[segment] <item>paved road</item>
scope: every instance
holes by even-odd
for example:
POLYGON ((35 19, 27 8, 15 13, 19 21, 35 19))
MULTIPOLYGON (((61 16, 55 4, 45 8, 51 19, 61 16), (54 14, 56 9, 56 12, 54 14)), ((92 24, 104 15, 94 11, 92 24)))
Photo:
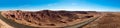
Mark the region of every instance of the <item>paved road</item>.
POLYGON ((63 27, 66 28, 81 28, 86 25, 94 21, 99 18, 101 17, 94 17, 96 18, 91 18, 87 21, 77 24, 71 26, 63 27))
MULTIPOLYGON (((26 26, 26 25, 24 25, 14 22, 13 20, 7 19, 3 17, 0 13, 0 19, 7 23, 7 24, 12 26, 16 28, 35 28, 36 27, 26 26)), ((78 28, 78 27, 83 27, 84 25, 87 25, 88 23, 91 23, 93 21, 97 19, 100 17, 92 18, 90 20, 83 22, 79 24, 73 25, 72 26, 68 26, 63 28, 78 28)), ((0 12, 1 13, 1 12, 0 12)))
POLYGON ((9 25, 2 20, 0 18, 0 28, 13 28, 13 27, 9 25))
MULTIPOLYGON (((22 25, 22 24, 20 24, 13 21, 14 20, 7 19, 3 17, 0 13, 0 19, 7 23, 8 25, 15 27, 15 28, 35 28, 36 27, 26 26, 26 25, 22 25)), ((1 13, 1 12, 0 12, 1 13)))

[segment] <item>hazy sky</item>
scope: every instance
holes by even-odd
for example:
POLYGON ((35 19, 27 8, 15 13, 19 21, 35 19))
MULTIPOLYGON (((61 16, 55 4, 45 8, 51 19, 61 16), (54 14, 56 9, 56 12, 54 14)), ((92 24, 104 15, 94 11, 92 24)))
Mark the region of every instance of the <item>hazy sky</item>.
POLYGON ((56 10, 68 10, 75 11, 73 10, 82 11, 120 11, 120 0, 0 0, 0 10, 19 10, 17 9, 24 10, 41 10, 45 9, 56 10))

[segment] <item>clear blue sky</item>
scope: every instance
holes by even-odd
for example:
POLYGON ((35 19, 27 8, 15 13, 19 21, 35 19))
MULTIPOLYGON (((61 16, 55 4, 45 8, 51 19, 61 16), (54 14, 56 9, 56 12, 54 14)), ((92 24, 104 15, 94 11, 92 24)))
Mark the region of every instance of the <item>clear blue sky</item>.
POLYGON ((0 0, 0 10, 16 10, 20 9, 21 10, 40 10, 44 9, 57 10, 71 10, 84 11, 120 11, 120 0, 0 0))

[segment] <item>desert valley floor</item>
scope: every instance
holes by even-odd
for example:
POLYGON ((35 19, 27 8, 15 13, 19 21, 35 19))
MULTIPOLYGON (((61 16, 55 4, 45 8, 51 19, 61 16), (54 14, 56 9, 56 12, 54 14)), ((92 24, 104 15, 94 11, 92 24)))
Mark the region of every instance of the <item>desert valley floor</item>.
POLYGON ((89 11, 57 11, 45 10, 33 12, 29 11, 23 11, 17 10, 15 11, 1 11, 0 14, 1 12, 0 17, 0 28, 120 28, 120 12, 103 12, 89 11))

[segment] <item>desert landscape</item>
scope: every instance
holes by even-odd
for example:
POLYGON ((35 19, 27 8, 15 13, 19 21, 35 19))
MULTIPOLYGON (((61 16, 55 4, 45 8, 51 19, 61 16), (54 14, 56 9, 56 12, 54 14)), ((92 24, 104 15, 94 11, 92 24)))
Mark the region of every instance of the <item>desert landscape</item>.
POLYGON ((16 10, 14 11, 1 11, 0 14, 1 12, 0 17, 0 28, 120 28, 120 20, 119 22, 120 18, 120 13, 118 12, 104 12, 90 11, 62 11, 64 10, 60 11, 56 11, 48 10, 34 11, 35 12, 31 11, 26 11, 16 10))
POLYGON ((0 28, 120 28, 120 0, 0 0, 0 28))

